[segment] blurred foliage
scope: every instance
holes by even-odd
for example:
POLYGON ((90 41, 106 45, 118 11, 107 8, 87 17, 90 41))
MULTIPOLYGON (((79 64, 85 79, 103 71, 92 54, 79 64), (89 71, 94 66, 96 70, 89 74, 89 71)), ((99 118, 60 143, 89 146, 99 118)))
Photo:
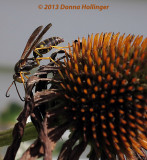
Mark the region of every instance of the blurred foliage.
POLYGON ((53 152, 53 156, 59 155, 58 154, 60 151, 62 146, 65 141, 63 140, 59 140, 56 144, 56 146, 53 152))
POLYGON ((1 66, 0 64, 0 73, 7 73, 5 74, 12 73, 13 72, 13 68, 15 67, 11 66, 1 66))
POLYGON ((17 116, 18 116, 22 109, 22 106, 19 104, 15 102, 13 102, 9 104, 5 109, 6 110, 1 111, 0 116, 0 124, 11 123, 15 123, 16 121, 17 116))

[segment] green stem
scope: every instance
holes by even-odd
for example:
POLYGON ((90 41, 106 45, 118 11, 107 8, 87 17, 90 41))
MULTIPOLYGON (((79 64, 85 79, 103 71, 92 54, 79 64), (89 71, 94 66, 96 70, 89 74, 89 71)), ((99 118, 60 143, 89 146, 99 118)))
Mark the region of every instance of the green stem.
MULTIPOLYGON (((22 142, 34 139, 38 136, 37 132, 33 124, 30 122, 29 124, 28 122, 25 128, 24 133, 22 140, 22 142)), ((0 147, 6 146, 11 144, 13 139, 12 135, 13 129, 12 127, 11 129, 9 129, 5 131, 0 132, 0 147)))

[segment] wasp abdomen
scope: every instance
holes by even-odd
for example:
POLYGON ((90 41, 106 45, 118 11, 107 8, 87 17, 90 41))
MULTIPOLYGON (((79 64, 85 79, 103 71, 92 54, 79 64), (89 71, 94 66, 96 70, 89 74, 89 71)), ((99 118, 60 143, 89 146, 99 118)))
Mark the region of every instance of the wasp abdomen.
POLYGON ((33 54, 35 58, 39 55, 42 56, 42 54, 45 54, 51 50, 53 48, 50 46, 56 46, 60 43, 64 42, 64 39, 59 37, 50 37, 52 38, 45 39, 45 40, 41 42, 37 45, 35 51, 36 49, 39 54, 36 54, 36 52, 33 52, 33 54), (37 49, 38 47, 38 51, 37 49), (43 49, 40 49, 41 48, 43 49))

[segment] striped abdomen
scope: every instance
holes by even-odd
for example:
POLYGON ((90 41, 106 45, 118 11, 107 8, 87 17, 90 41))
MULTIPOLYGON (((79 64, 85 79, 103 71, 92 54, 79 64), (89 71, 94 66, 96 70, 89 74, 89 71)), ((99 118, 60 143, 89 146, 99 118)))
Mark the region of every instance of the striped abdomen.
POLYGON ((57 37, 50 37, 52 38, 45 39, 45 40, 40 42, 36 47, 35 51, 33 53, 34 57, 36 58, 38 56, 42 56, 42 54, 45 54, 51 50, 53 48, 50 46, 56 46, 60 43, 64 42, 63 38, 57 37), (37 53, 35 52, 36 51, 40 54, 35 54, 37 53), (46 49, 45 50, 46 47, 50 47, 46 49), (38 47, 38 51, 37 49, 38 47), (41 48, 43 49, 40 49, 41 48))

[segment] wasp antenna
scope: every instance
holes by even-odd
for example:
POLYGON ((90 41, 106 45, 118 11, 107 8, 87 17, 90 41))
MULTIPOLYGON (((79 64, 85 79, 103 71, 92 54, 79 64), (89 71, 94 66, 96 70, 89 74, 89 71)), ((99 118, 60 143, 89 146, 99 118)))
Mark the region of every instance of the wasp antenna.
POLYGON ((21 101, 25 101, 26 100, 21 98, 23 97, 21 97, 16 84, 14 80, 13 82, 14 84, 18 95, 21 101))
POLYGON ((14 80, 9 87, 6 92, 6 97, 10 97, 10 95, 8 95, 8 93, 14 82, 14 80))

